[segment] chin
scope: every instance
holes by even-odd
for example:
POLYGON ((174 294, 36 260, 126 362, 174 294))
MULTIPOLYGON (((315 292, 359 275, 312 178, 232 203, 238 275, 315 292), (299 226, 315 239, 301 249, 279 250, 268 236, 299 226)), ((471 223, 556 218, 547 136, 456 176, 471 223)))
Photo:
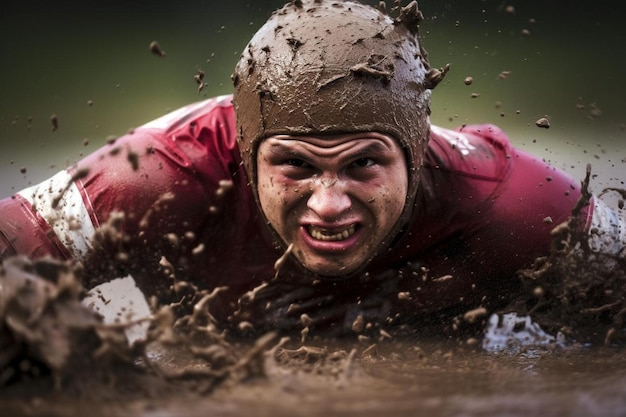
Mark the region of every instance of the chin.
POLYGON ((359 267, 355 267, 337 266, 325 266, 321 267, 318 265, 309 265, 303 264, 306 269, 311 272, 323 279, 323 278, 338 279, 346 278, 350 276, 360 269, 359 267))

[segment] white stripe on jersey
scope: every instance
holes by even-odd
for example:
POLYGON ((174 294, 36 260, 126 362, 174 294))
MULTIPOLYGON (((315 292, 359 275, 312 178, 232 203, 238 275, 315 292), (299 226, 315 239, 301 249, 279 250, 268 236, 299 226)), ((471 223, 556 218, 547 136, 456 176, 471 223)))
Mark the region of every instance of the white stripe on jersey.
POLYGON ((61 171, 52 177, 34 186, 24 189, 18 193, 32 205, 34 211, 44 218, 51 227, 58 238, 69 251, 74 258, 83 258, 91 248, 95 233, 95 229, 77 186, 68 171, 61 171))
POLYGON ((433 133, 441 137, 449 143, 453 149, 457 150, 462 156, 467 156, 472 151, 476 150, 476 147, 471 144, 466 135, 461 132, 445 129, 431 124, 430 128, 433 133))
POLYGON ((589 230, 589 242, 590 248, 594 251, 614 255, 618 255, 623 258, 626 258, 626 218, 610 208, 607 204, 595 196, 593 213, 589 230))
POLYGON ((138 128, 152 128, 166 130, 176 123, 184 119, 184 117, 199 109, 200 109, 210 102, 220 103, 227 99, 231 100, 229 94, 220 96, 193 103, 182 107, 164 115, 141 126, 138 128))

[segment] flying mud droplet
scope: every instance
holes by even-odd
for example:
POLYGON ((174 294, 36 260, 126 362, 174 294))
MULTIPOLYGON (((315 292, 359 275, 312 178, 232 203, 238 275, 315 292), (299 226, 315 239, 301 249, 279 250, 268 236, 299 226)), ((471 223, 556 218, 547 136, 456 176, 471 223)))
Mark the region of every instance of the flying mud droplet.
POLYGON ((482 317, 486 316, 488 312, 487 311, 484 307, 480 307, 466 312, 463 317, 464 320, 469 323, 474 323, 479 319, 482 317))
POLYGON ((385 1, 379 1, 378 5, 377 7, 380 12, 386 15, 388 14, 387 11, 387 9, 385 1))
POLYGON ((497 78, 503 80, 508 78, 508 77, 511 73, 511 71, 507 70, 503 70, 498 74, 497 78))
POLYGON ((52 130, 53 132, 57 130, 58 130, 59 124, 58 117, 56 114, 52 114, 50 117, 51 124, 52 126, 52 130))
POLYGON ((225 179, 219 181, 219 187, 216 191, 215 193, 218 198, 222 197, 233 188, 233 182, 234 181, 225 179))
POLYGON ((162 50, 158 42, 156 41, 152 41, 149 46, 149 49, 151 53, 159 57, 164 57, 166 56, 166 52, 162 50))
POLYGON ((379 335, 379 340, 382 341, 386 339, 392 339, 392 335, 390 333, 383 329, 380 329, 379 331, 380 337, 379 335))
POLYGON ((537 127, 543 128, 547 129, 550 128, 550 122, 548 118, 547 117, 543 117, 539 119, 538 119, 535 123, 537 127))
POLYGON ((300 317, 300 321, 303 326, 304 327, 308 327, 312 325, 313 324, 313 320, 310 316, 305 313, 303 313, 300 317))
POLYGON ((72 176, 64 188, 59 194, 58 196, 54 198, 51 204, 52 208, 56 209, 65 194, 69 189, 74 182, 84 178, 89 174, 89 168, 83 168, 76 171, 72 176))
POLYGON ((205 73, 202 69, 198 69, 196 73, 193 77, 198 86, 198 93, 200 93, 206 85, 204 82, 205 73))
POLYGON ((425 88, 430 89, 434 89, 443 79, 447 73, 450 69, 450 64, 446 64, 443 68, 437 69, 432 67, 428 72, 426 76, 425 84, 425 88))
POLYGON ((192 255, 197 256, 203 253, 205 249, 205 245, 202 243, 201 243, 192 249, 192 255))
POLYGON ((164 256, 162 256, 159 262, 159 264, 162 269, 163 273, 167 276, 171 278, 175 278, 175 269, 171 262, 164 256))
POLYGON ((469 76, 467 76, 464 80, 464 84, 467 85, 471 85, 473 82, 473 77, 469 76))
POLYGON ((453 277, 452 275, 444 275, 433 279, 432 282, 445 282, 450 280, 454 278, 453 277))
POLYGON ((412 299, 411 298, 410 293, 408 292, 400 292, 397 294, 398 300, 404 301, 412 299))
POLYGON ((283 266, 286 261, 293 250, 293 243, 290 243, 283 255, 279 258, 278 258, 274 264, 274 269, 276 273, 275 277, 277 277, 280 270, 283 266))
POLYGON ((351 328, 353 332, 358 334, 363 332, 365 325, 365 323, 363 315, 358 315, 353 322, 351 328))

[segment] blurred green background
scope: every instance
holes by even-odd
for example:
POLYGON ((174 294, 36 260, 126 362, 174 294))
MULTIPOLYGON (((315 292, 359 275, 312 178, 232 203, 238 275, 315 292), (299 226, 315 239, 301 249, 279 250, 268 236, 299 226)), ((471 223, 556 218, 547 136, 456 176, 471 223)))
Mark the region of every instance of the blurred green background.
MULTIPOLYGON (((40 181, 103 145, 106 141, 184 104, 231 91, 230 75, 241 51, 253 33, 283 1, 236 0, 222 1, 83 1, 78 4, 62 0, 54 2, 24 2, 0 5, 0 198, 40 181), (205 71, 207 87, 199 93, 193 77, 198 69, 205 71), (167 56, 160 58, 149 52, 149 43, 157 40, 167 56), (51 115, 58 116, 58 130, 52 130, 51 115)), ((420 32, 434 67, 452 64, 446 80, 434 90, 432 122, 448 127, 474 122, 493 122, 506 129, 515 145, 534 152, 581 179, 588 161, 598 175, 593 187, 622 186, 626 175, 625 117, 624 112, 626 41, 622 13, 608 0, 594 2, 547 0, 424 0, 418 3, 425 16, 420 32), (536 128, 535 120, 548 115, 551 129, 536 128), (464 78, 473 76, 473 84, 465 85, 464 78)))

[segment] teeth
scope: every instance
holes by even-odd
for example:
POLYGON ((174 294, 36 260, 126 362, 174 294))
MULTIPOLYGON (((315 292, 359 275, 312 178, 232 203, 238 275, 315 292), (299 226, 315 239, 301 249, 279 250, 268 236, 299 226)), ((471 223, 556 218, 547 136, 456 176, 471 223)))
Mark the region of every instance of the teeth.
POLYGON ((338 241, 346 239, 353 235, 355 232, 355 226, 353 225, 339 232, 335 232, 331 234, 329 232, 316 228, 312 226, 309 227, 309 232, 312 237, 317 240, 330 241, 338 241))

